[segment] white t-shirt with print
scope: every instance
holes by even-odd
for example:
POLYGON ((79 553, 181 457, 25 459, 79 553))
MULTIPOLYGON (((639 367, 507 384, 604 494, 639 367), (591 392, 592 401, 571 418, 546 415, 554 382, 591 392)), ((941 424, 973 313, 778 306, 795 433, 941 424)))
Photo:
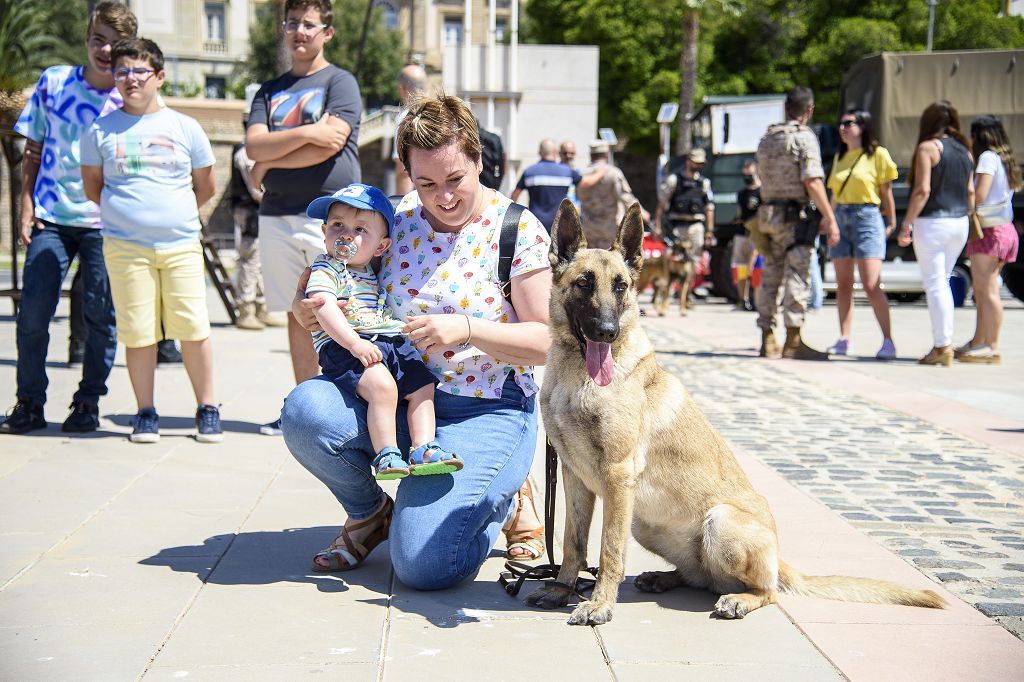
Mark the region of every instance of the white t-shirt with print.
MULTIPOLYGON (((485 190, 487 198, 482 215, 457 233, 436 233, 425 218, 416 191, 406 195, 397 208, 394 226, 391 232, 392 244, 382 257, 380 281, 387 294, 387 302, 396 318, 428 314, 457 314, 506 323, 518 322, 515 311, 502 294, 498 274, 499 242, 502 222, 511 200, 495 191, 485 190)), ((493 399, 500 398, 505 375, 514 371, 516 382, 528 397, 539 390, 533 378, 533 368, 492 357, 471 345, 465 350, 456 346, 422 356, 423 361, 440 380, 437 389, 451 394, 493 399)), ((548 267, 549 236, 540 221, 528 211, 522 211, 511 270, 511 277, 548 267)))
POLYGON ((991 150, 987 150, 980 155, 975 172, 976 176, 984 174, 992 175, 992 184, 989 192, 984 202, 979 202, 977 207, 978 215, 987 219, 1004 218, 1006 222, 1012 222, 1013 216, 1013 210, 1010 202, 1013 193, 1009 187, 1006 171, 1001 159, 996 153, 991 150))

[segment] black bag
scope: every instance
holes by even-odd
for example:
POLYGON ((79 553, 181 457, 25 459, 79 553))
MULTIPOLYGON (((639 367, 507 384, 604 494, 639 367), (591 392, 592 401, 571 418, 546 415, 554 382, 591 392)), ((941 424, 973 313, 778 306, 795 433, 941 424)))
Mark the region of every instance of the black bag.
POLYGON ((497 135, 482 128, 478 123, 478 129, 482 150, 482 170, 480 174, 480 182, 486 187, 497 190, 499 189, 505 174, 505 155, 501 138, 497 135))

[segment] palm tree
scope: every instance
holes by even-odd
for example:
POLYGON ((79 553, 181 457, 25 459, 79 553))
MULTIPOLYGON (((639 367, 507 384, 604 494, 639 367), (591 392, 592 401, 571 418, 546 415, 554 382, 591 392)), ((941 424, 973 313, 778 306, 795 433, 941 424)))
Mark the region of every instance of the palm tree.
POLYGON ((39 0, 0 0, 0 145, 9 170, 11 198, 11 225, 17 225, 18 196, 21 190, 21 167, 22 147, 12 129, 25 104, 24 89, 32 85, 42 69, 54 62, 60 52, 60 44, 48 29, 52 9, 39 0))

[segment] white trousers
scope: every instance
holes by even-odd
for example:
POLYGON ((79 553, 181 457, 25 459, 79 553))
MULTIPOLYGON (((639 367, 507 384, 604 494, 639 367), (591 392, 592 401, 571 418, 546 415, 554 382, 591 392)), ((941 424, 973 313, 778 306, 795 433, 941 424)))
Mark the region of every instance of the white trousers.
POLYGON ((966 243, 968 230, 968 217, 958 218, 918 218, 914 225, 913 247, 921 272, 931 320, 934 347, 943 347, 952 344, 954 306, 949 280, 953 268, 966 243))

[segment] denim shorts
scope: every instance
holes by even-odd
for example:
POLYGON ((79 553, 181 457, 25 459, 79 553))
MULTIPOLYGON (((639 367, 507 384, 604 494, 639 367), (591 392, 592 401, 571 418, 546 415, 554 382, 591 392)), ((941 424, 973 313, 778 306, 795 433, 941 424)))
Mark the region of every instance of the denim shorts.
POLYGON ((837 206, 836 217, 840 233, 840 242, 828 250, 830 259, 848 258, 865 259, 884 259, 886 246, 885 226, 878 206, 871 204, 841 204, 837 206))

